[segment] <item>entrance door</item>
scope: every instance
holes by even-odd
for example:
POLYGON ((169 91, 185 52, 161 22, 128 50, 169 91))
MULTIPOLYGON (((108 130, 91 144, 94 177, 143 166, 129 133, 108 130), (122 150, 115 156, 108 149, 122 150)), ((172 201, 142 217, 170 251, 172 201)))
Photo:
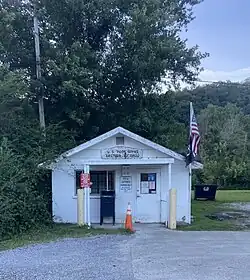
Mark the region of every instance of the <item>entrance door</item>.
POLYGON ((136 217, 136 222, 147 223, 155 223, 160 222, 160 174, 159 170, 144 170, 139 172, 139 175, 137 187, 137 194, 136 217))

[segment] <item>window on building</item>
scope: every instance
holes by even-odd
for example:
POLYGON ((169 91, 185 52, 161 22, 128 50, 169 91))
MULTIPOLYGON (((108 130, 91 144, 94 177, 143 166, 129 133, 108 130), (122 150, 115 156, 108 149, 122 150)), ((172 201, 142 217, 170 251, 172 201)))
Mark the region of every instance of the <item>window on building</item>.
MULTIPOLYGON (((114 171, 90 171, 90 180, 92 183, 91 190, 91 194, 99 194, 104 190, 114 190, 114 171)), ((80 186, 80 175, 82 171, 76 171, 76 192, 77 194, 77 190, 80 186)))
POLYGON ((156 194, 156 173, 141 173, 140 180, 141 181, 140 186, 140 193, 143 194, 156 194))
POLYGON ((116 137, 116 145, 124 145, 124 137, 116 137))

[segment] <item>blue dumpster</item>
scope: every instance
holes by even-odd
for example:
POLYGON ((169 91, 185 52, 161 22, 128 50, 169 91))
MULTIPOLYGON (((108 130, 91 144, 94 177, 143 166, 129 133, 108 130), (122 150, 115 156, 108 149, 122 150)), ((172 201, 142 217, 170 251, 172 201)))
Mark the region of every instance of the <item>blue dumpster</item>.
POLYGON ((194 199, 196 200, 200 199, 207 200, 215 200, 217 188, 218 188, 218 185, 214 184, 198 184, 194 186, 194 199))

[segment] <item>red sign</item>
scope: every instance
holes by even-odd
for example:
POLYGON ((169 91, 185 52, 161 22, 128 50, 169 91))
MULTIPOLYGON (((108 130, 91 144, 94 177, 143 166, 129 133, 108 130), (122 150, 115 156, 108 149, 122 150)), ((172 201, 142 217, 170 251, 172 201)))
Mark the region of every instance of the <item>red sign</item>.
POLYGON ((80 176, 80 188, 86 188, 90 187, 91 184, 90 179, 90 174, 86 173, 81 173, 80 176))

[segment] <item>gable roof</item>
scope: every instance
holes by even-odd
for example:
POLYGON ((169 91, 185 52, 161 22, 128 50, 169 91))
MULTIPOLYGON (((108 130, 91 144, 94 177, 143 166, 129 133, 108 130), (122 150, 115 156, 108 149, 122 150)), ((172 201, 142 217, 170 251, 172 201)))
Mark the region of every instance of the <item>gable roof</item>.
MULTIPOLYGON (((185 161, 185 157, 182 155, 162 146, 149 140, 119 126, 119 127, 113 129, 80 145, 67 151, 59 156, 56 160, 56 162, 57 162, 65 158, 65 157, 69 157, 78 153, 84 150, 105 140, 118 134, 121 134, 141 143, 152 148, 153 149, 163 153, 175 159, 185 161)), ((202 168, 202 164, 198 162, 194 162, 193 168, 202 168)), ((39 165, 43 165, 43 163, 39 165)))
POLYGON ((118 134, 121 134, 152 148, 167 155, 176 159, 182 160, 184 157, 181 155, 173 151, 144 138, 140 136, 121 127, 116 127, 118 128, 113 129, 110 131, 90 140, 90 141, 84 143, 66 152, 64 156, 68 157, 99 143, 105 140, 118 134))

